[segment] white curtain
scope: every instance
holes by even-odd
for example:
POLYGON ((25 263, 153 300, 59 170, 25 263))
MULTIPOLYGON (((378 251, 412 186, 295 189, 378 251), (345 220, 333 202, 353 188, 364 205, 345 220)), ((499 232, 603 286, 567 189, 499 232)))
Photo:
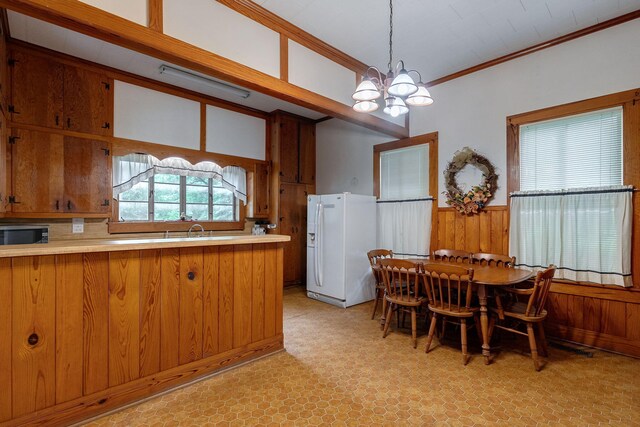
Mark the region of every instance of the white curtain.
POLYGON ((564 191, 527 191, 511 193, 509 253, 515 256, 519 265, 540 269, 552 264, 558 265, 555 278, 625 286, 631 286, 632 186, 608 186, 564 191))
POLYGON ((397 258, 408 258, 427 257, 430 249, 430 242, 433 198, 410 201, 378 201, 377 206, 377 244, 379 248, 391 249, 397 258))
POLYGON ((224 187, 234 192, 236 197, 246 203, 246 172, 243 168, 235 166, 228 166, 223 168, 212 162, 200 162, 194 165, 182 158, 172 157, 162 160, 146 154, 131 154, 124 156, 115 156, 113 160, 113 197, 132 188, 135 184, 148 179, 156 174, 168 174, 184 176, 193 176, 207 179, 211 178, 221 180, 224 187))

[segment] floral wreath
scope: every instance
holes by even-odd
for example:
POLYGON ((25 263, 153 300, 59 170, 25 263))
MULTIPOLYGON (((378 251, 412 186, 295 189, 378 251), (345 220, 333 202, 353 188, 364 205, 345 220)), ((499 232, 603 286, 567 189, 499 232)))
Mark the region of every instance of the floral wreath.
POLYGON ((497 188, 497 180, 498 176, 495 172, 495 168, 487 158, 477 153, 469 147, 466 147, 456 152, 444 172, 446 191, 442 193, 445 195, 447 204, 455 209, 462 214, 469 215, 478 213, 480 209, 484 208, 487 203, 493 196, 493 190, 497 188), (472 187, 472 189, 465 193, 459 188, 456 179, 456 175, 467 165, 473 165, 483 173, 483 180, 480 185, 472 187))

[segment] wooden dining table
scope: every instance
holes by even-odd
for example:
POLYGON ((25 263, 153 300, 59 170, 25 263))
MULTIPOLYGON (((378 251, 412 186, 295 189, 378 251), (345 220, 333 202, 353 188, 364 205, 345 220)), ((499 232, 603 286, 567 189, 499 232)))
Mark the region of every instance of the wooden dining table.
POLYGON ((483 341, 482 346, 482 354, 487 365, 491 363, 491 354, 489 340, 489 324, 487 302, 488 288, 509 286, 515 284, 525 281, 534 276, 534 272, 528 270, 516 268, 507 268, 474 264, 456 263, 438 260, 412 259, 407 260, 416 263, 422 263, 427 269, 429 265, 445 265, 469 268, 474 269, 473 283, 475 287, 479 301, 480 309, 481 328, 483 341))

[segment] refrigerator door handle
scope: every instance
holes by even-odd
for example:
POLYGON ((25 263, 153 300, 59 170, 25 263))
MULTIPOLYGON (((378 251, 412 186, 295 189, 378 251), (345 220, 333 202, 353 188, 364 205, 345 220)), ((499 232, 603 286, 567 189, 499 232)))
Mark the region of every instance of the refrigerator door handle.
POLYGON ((316 225, 316 242, 315 263, 315 267, 316 283, 318 287, 322 287, 322 262, 323 240, 323 207, 322 202, 318 202, 317 208, 316 225))

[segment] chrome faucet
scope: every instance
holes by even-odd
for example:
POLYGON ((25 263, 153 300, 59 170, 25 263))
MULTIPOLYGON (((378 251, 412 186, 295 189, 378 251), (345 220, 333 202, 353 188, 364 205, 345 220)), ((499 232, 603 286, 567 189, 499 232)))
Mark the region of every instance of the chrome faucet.
POLYGON ((203 237, 205 230, 203 226, 199 224, 196 223, 191 226, 188 231, 188 236, 189 238, 196 237, 203 237), (195 227, 199 227, 200 229, 200 234, 195 236, 193 235, 193 231, 195 227))

